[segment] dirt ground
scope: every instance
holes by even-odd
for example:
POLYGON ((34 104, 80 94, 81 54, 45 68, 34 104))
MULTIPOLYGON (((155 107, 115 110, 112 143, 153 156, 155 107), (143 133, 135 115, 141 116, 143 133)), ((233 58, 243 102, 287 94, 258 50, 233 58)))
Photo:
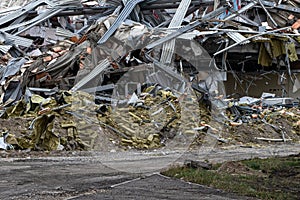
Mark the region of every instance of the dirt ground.
POLYGON ((251 148, 231 147, 197 151, 181 152, 169 152, 157 151, 153 152, 129 151, 121 153, 87 152, 73 152, 69 154, 38 154, 35 152, 20 152, 16 155, 4 156, 4 151, 0 151, 2 155, 0 159, 0 164, 1 168, 0 175, 0 199, 43 199, 47 200, 62 199, 174 199, 249 199, 202 186, 183 182, 179 180, 168 179, 157 174, 165 167, 183 163, 185 159, 206 160, 213 163, 257 157, 284 156, 300 152, 300 145, 280 145, 263 148, 251 148), (163 167, 156 167, 159 165, 163 167))

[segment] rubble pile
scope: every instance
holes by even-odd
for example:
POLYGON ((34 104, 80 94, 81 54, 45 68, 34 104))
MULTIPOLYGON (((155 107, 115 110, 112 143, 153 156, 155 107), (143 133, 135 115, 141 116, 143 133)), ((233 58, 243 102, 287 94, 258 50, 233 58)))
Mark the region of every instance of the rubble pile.
POLYGON ((205 136, 213 137, 222 143, 231 144, 269 142, 299 142, 300 129, 299 112, 300 78, 299 74, 300 10, 298 1, 231 0, 207 0, 203 1, 187 0, 128 0, 100 1, 84 0, 80 1, 68 0, 35 0, 21 2, 3 1, 0 5, 0 115, 1 121, 0 149, 79 150, 105 148, 103 136, 110 138, 108 143, 116 144, 122 148, 151 149, 167 146, 173 141, 187 144, 190 137, 195 137, 201 143, 205 136), (226 94, 236 93, 243 93, 237 98, 227 98, 226 94), (273 82, 277 84, 275 89, 267 86, 273 82), (258 97, 260 90, 266 90, 262 97, 258 97), (270 73, 279 79, 269 78, 270 73), (265 81, 260 86, 256 81, 265 81))
POLYGON ((32 95, 29 101, 21 100, 14 105, 7 108, 1 117, 1 132, 2 132, 6 142, 9 144, 9 148, 20 149, 52 150, 85 150, 90 146, 83 141, 91 141, 92 135, 88 135, 88 139, 83 133, 79 136, 76 124, 71 117, 74 107, 79 110, 83 110, 93 105, 93 98, 86 93, 72 94, 67 91, 60 91, 55 96, 48 98, 44 98, 39 95, 32 95), (80 98, 84 97, 84 103, 80 98), (89 98, 91 101, 87 102, 89 98))
MULTIPOLYGON (((248 109, 245 113, 241 113, 242 117, 241 121, 237 122, 230 121, 229 124, 228 133, 223 135, 232 138, 233 143, 239 142, 242 144, 255 144, 269 142, 298 142, 300 137, 299 126, 298 128, 300 109, 295 107, 291 108, 281 107, 266 107, 264 108, 260 107, 256 108, 252 106, 247 106, 242 109, 248 109)), ((237 116, 230 112, 228 114, 231 119, 237 116)))
POLYGON ((167 139, 174 138, 179 130, 181 114, 180 116, 181 111, 178 99, 170 90, 168 91, 164 90, 157 85, 146 88, 144 92, 137 98, 131 102, 129 106, 115 108, 113 112, 111 109, 106 108, 104 113, 103 110, 99 116, 99 120, 115 128, 123 133, 121 143, 126 146, 127 145, 132 146, 138 149, 151 149, 161 147, 163 144, 162 139, 167 139))

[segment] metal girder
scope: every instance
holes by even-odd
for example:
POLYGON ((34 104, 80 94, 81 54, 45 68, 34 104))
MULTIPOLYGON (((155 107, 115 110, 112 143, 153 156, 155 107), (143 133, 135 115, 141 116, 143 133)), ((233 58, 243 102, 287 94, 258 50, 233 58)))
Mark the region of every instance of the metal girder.
POLYGON ((199 21, 195 21, 177 30, 172 33, 171 33, 164 37, 157 40, 150 44, 145 47, 147 49, 151 49, 168 41, 173 39, 190 30, 196 27, 201 25, 204 22, 199 21))
POLYGON ((220 7, 214 11, 211 12, 205 15, 200 19, 204 20, 209 20, 213 18, 218 16, 223 13, 228 9, 227 6, 222 6, 220 7))
POLYGON ((275 2, 265 1, 261 0, 262 4, 266 6, 268 6, 272 8, 276 8, 281 10, 288 11, 296 13, 300 13, 300 8, 290 6, 286 5, 278 4, 278 6, 275 2))
POLYGON ((241 9, 225 18, 224 20, 227 21, 225 20, 230 20, 236 17, 240 14, 254 7, 257 3, 256 1, 252 1, 252 2, 241 8, 241 9))

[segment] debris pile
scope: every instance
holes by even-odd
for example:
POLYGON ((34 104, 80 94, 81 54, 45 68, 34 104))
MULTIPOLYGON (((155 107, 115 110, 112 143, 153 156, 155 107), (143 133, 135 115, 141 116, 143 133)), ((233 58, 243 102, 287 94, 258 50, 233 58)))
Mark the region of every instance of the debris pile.
POLYGON ((130 106, 122 107, 117 107, 112 113, 112 111, 102 107, 106 112, 101 111, 99 118, 100 121, 113 127, 122 133, 122 144, 132 146, 138 149, 151 149, 160 147, 163 143, 161 139, 174 138, 179 130, 180 122, 180 107, 178 99, 170 90, 168 91, 157 85, 148 87, 139 97, 134 94, 129 101, 130 106))
POLYGON ((93 105, 93 98, 87 94, 72 94, 66 91, 64 92, 58 92, 55 97, 45 98, 39 95, 32 95, 29 101, 21 100, 14 105, 7 108, 1 117, 1 130, 4 134, 5 142, 17 149, 55 150, 83 150, 87 148, 88 144, 84 143, 85 135, 82 134, 79 136, 75 122, 69 117, 72 113, 72 107, 76 106, 79 110, 84 109, 93 105), (91 102, 87 102, 88 98, 90 98, 91 102), (84 97, 84 102, 80 98, 84 97))
POLYGON ((187 144, 191 134, 202 142, 203 136, 212 137, 223 143, 255 143, 259 141, 276 142, 299 142, 300 123, 299 110, 300 83, 298 54, 300 38, 299 30, 300 10, 298 1, 231 0, 225 1, 207 0, 203 1, 185 0, 117 0, 111 1, 35 0, 21 2, 3 1, 0 5, 0 56, 0 111, 2 135, 0 142, 0 149, 71 150, 96 149, 102 144, 99 132, 104 131, 113 143, 126 148, 151 149, 166 146, 173 140, 178 144, 183 143, 187 144), (240 93, 240 98, 227 98, 226 94, 240 93), (260 99, 261 90, 266 92, 260 99), (277 78, 269 78, 270 74, 277 78))
POLYGON ((266 142, 287 142, 291 141, 297 143, 300 138, 300 132, 297 123, 299 123, 300 115, 299 108, 294 107, 290 108, 279 106, 259 106, 255 105, 249 106, 233 106, 228 109, 230 119, 232 120, 229 123, 230 129, 229 127, 228 132, 233 140, 240 142, 243 144, 247 143, 250 144, 266 142))

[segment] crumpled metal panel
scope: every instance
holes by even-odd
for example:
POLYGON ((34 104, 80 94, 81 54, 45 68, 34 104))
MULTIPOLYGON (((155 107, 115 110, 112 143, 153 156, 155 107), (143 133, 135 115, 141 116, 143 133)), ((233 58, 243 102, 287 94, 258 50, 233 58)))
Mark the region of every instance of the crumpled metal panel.
MULTIPOLYGON (((25 14, 29 11, 35 9, 37 7, 46 3, 51 5, 51 1, 45 0, 39 0, 28 4, 13 12, 0 18, 0 25, 2 25, 6 23, 16 19, 21 16, 25 14)), ((53 7, 56 4, 52 4, 53 7)))
POLYGON ((122 23, 129 15, 138 3, 145 1, 146 0, 130 0, 132 1, 128 1, 128 2, 123 9, 119 15, 110 28, 103 36, 98 42, 98 44, 102 44, 106 42, 110 37, 117 29, 122 23))
POLYGON ((36 17, 28 21, 21 23, 6 27, 7 28, 0 29, 0 31, 10 31, 19 28, 23 26, 27 26, 24 28, 23 28, 13 35, 17 35, 23 32, 40 23, 54 16, 65 9, 61 8, 58 8, 60 9, 54 8, 52 9, 47 10, 43 13, 42 13, 36 17))
POLYGON ((14 1, 10 0, 1 0, 0 4, 0 8, 5 8, 18 6, 22 6, 26 4, 32 0, 12 0, 14 1))
POLYGON ((236 42, 241 44, 242 45, 250 43, 250 41, 245 39, 248 39, 239 33, 237 32, 227 32, 226 34, 232 39, 236 42))
POLYGON ((10 60, 4 72, 0 82, 3 82, 7 77, 15 75, 16 73, 20 71, 20 69, 25 62, 27 62, 27 59, 23 58, 12 58, 14 59, 10 60))
POLYGON ((13 47, 10 45, 0 45, 0 53, 1 51, 4 55, 5 54, 13 47))
POLYGON ((6 106, 12 103, 21 99, 22 95, 21 85, 20 81, 11 81, 8 86, 4 95, 3 100, 4 106, 6 106))
POLYGON ((52 78, 55 79, 59 77, 65 77, 68 73, 71 69, 71 71, 74 70, 75 63, 77 62, 78 58, 86 49, 89 44, 88 42, 83 42, 83 43, 76 47, 77 48, 72 49, 66 54, 65 54, 57 59, 56 61, 48 65, 46 70, 44 71, 47 73, 49 73, 52 78))
POLYGON ((147 49, 151 49, 166 42, 175 38, 192 29, 202 24, 204 22, 197 21, 195 21, 179 29, 174 32, 171 33, 164 37, 157 40, 152 43, 148 44, 145 48, 147 49))
POLYGON ((111 65, 110 64, 109 60, 105 59, 100 63, 100 64, 93 69, 89 74, 78 82, 71 90, 72 92, 73 90, 73 92, 78 90, 86 84, 91 80, 97 76, 107 68, 111 65))
POLYGON ((17 46, 30 47, 32 45, 33 41, 30 39, 29 39, 22 37, 16 36, 3 32, 0 31, 0 41, 1 41, 7 45, 9 45, 13 44, 17 46))
MULTIPOLYGON (((191 0, 182 0, 175 14, 172 19, 170 25, 169 23, 169 28, 175 28, 181 25, 182 22, 186 14, 188 9, 191 2, 191 0)), ((174 51, 175 45, 175 39, 164 44, 160 61, 167 64, 171 63, 172 57, 174 51)))
POLYGON ((70 0, 65 0, 61 1, 57 0, 37 0, 39 1, 34 1, 19 9, 9 14, 2 17, 0 17, 0 25, 2 25, 17 19, 24 15, 25 15, 30 11, 34 10, 38 7, 45 4, 49 7, 48 8, 44 10, 44 11, 34 18, 30 20, 24 22, 11 25, 7 27, 1 29, 0 31, 10 31, 21 27, 23 28, 13 35, 17 35, 44 21, 48 19, 66 9, 72 7, 82 7, 80 3, 80 1, 70 0), (23 26, 27 26, 24 29, 23 26))

